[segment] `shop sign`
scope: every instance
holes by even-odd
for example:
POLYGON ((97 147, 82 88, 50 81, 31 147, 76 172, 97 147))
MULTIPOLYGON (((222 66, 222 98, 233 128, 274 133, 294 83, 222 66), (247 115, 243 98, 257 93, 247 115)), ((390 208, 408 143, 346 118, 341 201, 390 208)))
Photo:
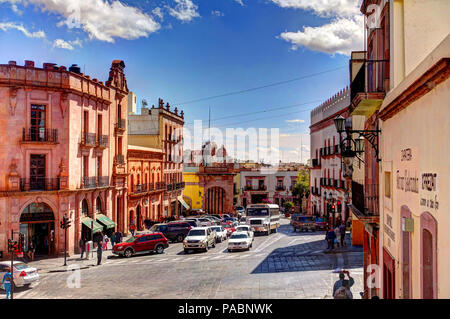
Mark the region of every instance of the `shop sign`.
POLYGON ((402 231, 405 232, 413 232, 414 230, 414 219, 412 218, 402 218, 402 231))

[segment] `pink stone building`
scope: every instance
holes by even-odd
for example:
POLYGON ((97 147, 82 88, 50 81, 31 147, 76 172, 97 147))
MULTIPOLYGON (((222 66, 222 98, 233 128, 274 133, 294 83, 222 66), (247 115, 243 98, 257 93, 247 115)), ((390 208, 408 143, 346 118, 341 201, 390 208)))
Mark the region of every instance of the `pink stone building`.
POLYGON ((124 73, 125 63, 116 59, 111 66, 108 81, 104 83, 81 73, 77 65, 72 65, 68 70, 63 66, 58 67, 51 63, 44 63, 43 68, 35 67, 34 61, 26 61, 22 67, 11 61, 6 65, 0 65, 0 251, 7 257, 7 242, 12 230, 17 241, 19 231, 25 235, 25 251, 32 239, 35 244, 37 255, 56 255, 64 252, 64 233, 58 225, 64 215, 71 219, 71 227, 67 230, 68 252, 79 252, 78 241, 83 235, 87 240, 98 236, 100 231, 110 232, 117 228, 123 231, 126 206, 126 167, 127 137, 126 130, 128 90, 124 73))

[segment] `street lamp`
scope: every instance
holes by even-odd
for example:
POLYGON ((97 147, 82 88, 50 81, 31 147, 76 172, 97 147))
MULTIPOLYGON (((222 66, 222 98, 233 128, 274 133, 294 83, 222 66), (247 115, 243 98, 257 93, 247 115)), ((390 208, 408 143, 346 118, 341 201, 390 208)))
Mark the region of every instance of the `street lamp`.
POLYGON ((341 143, 342 157, 354 157, 358 154, 364 152, 364 140, 368 140, 374 149, 377 162, 381 161, 381 158, 379 156, 379 144, 378 146, 379 135, 382 131, 378 129, 374 130, 353 130, 350 125, 346 126, 346 120, 341 115, 334 119, 334 122, 336 129, 340 136, 341 143), (354 139, 351 137, 354 133, 358 134, 358 138, 354 139), (346 138, 342 140, 341 136, 345 131, 346 135, 346 138))

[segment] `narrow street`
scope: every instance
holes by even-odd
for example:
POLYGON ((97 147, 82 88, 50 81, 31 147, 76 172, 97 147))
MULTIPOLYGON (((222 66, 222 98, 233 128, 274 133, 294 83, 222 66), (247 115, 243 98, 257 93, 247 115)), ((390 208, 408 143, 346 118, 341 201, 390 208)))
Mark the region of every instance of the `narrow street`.
POLYGON ((151 255, 135 256, 128 259, 113 256, 103 261, 102 265, 80 270, 81 288, 68 288, 66 282, 71 273, 67 272, 49 273, 41 274, 41 281, 28 289, 18 289, 15 298, 81 298, 85 299, 98 298, 222 298, 230 299, 249 298, 331 298, 332 285, 339 276, 331 271, 337 268, 347 268, 355 281, 352 291, 355 298, 360 298, 359 293, 362 289, 362 252, 355 249, 340 253, 325 253, 324 232, 293 233, 287 219, 284 219, 277 233, 266 236, 256 236, 251 251, 229 253, 225 242, 217 244, 216 248, 211 248, 207 253, 201 252, 185 254, 181 243, 172 244, 162 255, 151 255))

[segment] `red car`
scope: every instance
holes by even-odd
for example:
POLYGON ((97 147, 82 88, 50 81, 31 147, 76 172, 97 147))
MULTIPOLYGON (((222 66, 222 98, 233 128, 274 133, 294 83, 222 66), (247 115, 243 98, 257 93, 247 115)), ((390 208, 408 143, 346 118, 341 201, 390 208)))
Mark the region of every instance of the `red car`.
POLYGON ((113 254, 121 256, 130 257, 137 254, 144 254, 152 252, 155 252, 159 254, 163 253, 165 248, 170 247, 167 238, 161 233, 152 233, 148 234, 139 235, 132 237, 125 242, 114 245, 113 250, 113 254))
POLYGON ((227 235, 228 237, 235 231, 235 227, 230 224, 232 223, 222 223, 222 225, 225 229, 227 231, 227 235))

